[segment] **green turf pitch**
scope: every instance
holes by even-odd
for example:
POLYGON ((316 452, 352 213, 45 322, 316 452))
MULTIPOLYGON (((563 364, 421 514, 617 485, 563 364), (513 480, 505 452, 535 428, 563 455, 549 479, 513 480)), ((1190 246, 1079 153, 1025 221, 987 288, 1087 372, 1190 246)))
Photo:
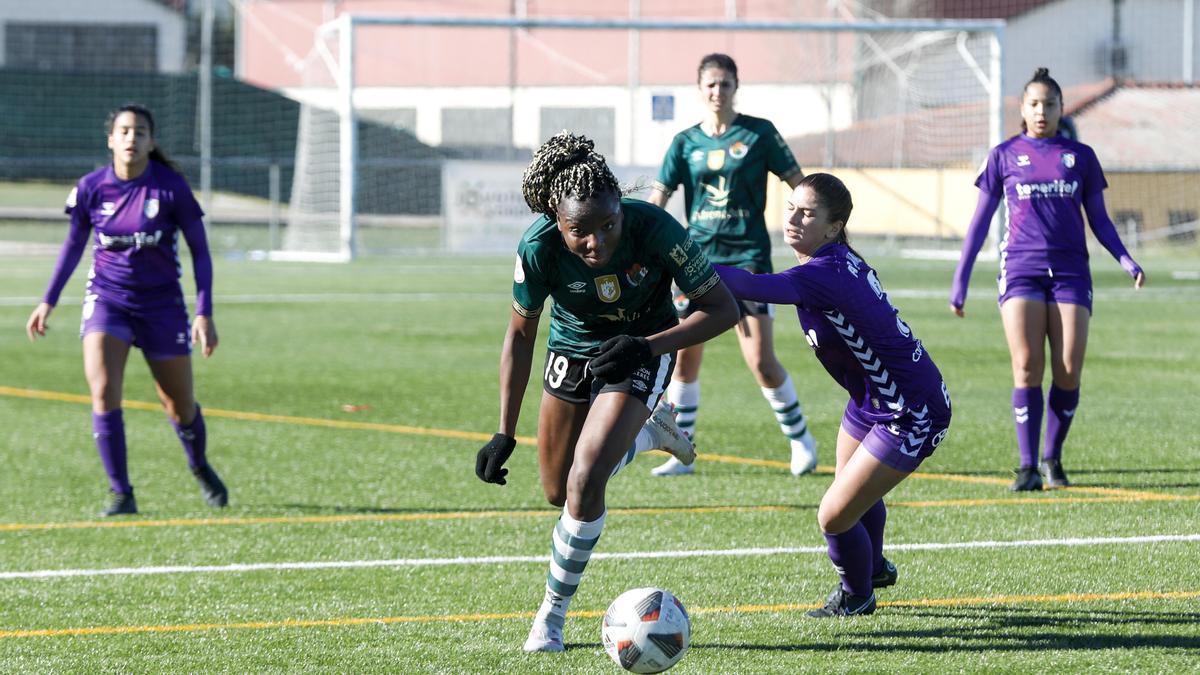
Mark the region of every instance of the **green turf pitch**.
MULTIPOLYGON (((803 616, 835 583, 814 514, 830 474, 793 478, 786 470, 787 448, 729 334, 707 349, 697 475, 672 479, 649 477, 660 456, 639 458, 610 484, 608 527, 574 602, 562 655, 526 655, 519 651, 543 588, 553 511, 540 495, 532 446, 519 445, 506 488, 482 484, 473 475, 474 452, 497 425, 497 354, 509 312, 511 258, 408 258, 329 265, 266 263, 217 255, 215 301, 221 343, 213 359, 196 361, 197 394, 209 412, 210 456, 231 489, 231 507, 218 513, 205 507, 162 413, 126 405, 131 474, 142 513, 108 528, 96 518, 107 488, 93 445, 76 330, 83 271, 77 271, 43 341, 29 345, 21 330, 54 265, 52 256, 0 257, 0 417, 0 672, 616 672, 600 647, 599 614, 623 589, 652 584, 672 589, 693 612, 693 646, 674 673, 1042 671, 1188 671, 1200 649, 1200 540, 1180 538, 1200 533, 1200 434, 1196 430, 1200 297, 1196 256, 1142 256, 1151 283, 1139 294, 1107 257, 1094 261, 1097 298, 1079 411, 1063 461, 1077 489, 1017 497, 1005 489, 1015 458, 1009 412, 1009 367, 986 262, 976 272, 965 321, 952 316, 945 301, 953 264, 888 257, 866 250, 894 301, 944 372, 954 403, 954 426, 934 456, 890 497, 888 544, 901 576, 873 617, 814 623, 803 616), (172 567, 156 574, 99 574, 107 569, 172 567), (710 551, 683 557, 633 557, 681 551, 710 551), (56 569, 78 576, 17 576, 56 569)), ((794 377, 827 469, 845 398, 810 355, 791 312, 783 308, 776 326, 780 357, 794 377)), ((135 353, 127 369, 126 400, 155 401, 146 367, 135 353)), ((535 434, 537 380, 526 395, 520 435, 535 434)))

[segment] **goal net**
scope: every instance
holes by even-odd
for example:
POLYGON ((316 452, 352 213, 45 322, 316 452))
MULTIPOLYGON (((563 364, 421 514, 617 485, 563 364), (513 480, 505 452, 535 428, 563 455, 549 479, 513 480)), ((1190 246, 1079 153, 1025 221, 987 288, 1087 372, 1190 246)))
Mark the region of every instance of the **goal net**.
MULTIPOLYGON (((674 134, 698 122, 703 114, 695 70, 703 54, 725 51, 739 66, 738 112, 772 120, 807 172, 835 169, 855 193, 857 231, 931 237, 952 237, 972 202, 971 175, 1001 131, 1000 106, 1001 22, 991 21, 855 21, 820 19, 779 22, 712 22, 663 19, 554 19, 342 16, 319 27, 313 52, 287 94, 303 104, 284 247, 288 256, 340 259, 389 251, 509 252, 533 218, 520 195, 520 176, 534 149, 563 128, 589 136, 633 195, 645 197, 674 134)), ((783 192, 774 185, 766 208, 772 227, 782 222, 783 192)), ((681 196, 669 208, 682 219, 681 196)))

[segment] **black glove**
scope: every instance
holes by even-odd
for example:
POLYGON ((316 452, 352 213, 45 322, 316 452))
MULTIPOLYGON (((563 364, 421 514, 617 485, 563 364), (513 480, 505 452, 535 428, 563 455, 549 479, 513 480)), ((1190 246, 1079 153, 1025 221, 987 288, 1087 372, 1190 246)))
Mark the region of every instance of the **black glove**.
POLYGON ((478 451, 476 461, 476 474, 482 481, 502 485, 506 484, 507 469, 501 468, 514 451, 516 444, 516 438, 500 433, 496 433, 489 442, 478 451))
POLYGON ((642 337, 620 335, 609 339, 601 345, 599 354, 589 362, 590 371, 597 378, 607 383, 620 382, 630 377, 635 370, 650 360, 653 355, 648 340, 642 337))

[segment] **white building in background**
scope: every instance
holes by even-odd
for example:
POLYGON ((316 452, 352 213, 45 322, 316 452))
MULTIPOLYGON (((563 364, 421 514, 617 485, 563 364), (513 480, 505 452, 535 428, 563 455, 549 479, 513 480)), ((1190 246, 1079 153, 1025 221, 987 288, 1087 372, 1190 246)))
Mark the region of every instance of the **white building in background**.
POLYGON ((0 68, 42 71, 116 71, 178 73, 184 69, 187 32, 185 15, 165 3, 152 0, 53 0, 21 1, 0 2, 0 68))

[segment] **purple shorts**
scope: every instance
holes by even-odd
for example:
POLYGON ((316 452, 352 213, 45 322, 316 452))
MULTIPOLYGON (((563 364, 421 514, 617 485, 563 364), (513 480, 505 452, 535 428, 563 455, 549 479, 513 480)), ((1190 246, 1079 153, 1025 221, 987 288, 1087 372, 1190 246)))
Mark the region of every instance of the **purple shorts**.
POLYGON ((1046 274, 998 277, 999 296, 998 301, 1000 305, 1013 298, 1025 298, 1047 303, 1071 304, 1086 307, 1090 315, 1092 308, 1092 283, 1089 275, 1067 274, 1054 275, 1046 274))
POLYGON ((938 400, 928 402, 915 409, 909 409, 899 418, 887 424, 873 422, 851 401, 847 405, 842 421, 842 427, 879 461, 899 471, 912 472, 929 456, 944 439, 950 423, 950 409, 938 400))
POLYGON ((141 349, 147 359, 158 360, 191 354, 191 336, 189 319, 186 306, 182 295, 164 297, 154 302, 132 308, 105 296, 104 291, 93 286, 84 295, 80 333, 81 339, 88 334, 99 332, 125 341, 141 349))

